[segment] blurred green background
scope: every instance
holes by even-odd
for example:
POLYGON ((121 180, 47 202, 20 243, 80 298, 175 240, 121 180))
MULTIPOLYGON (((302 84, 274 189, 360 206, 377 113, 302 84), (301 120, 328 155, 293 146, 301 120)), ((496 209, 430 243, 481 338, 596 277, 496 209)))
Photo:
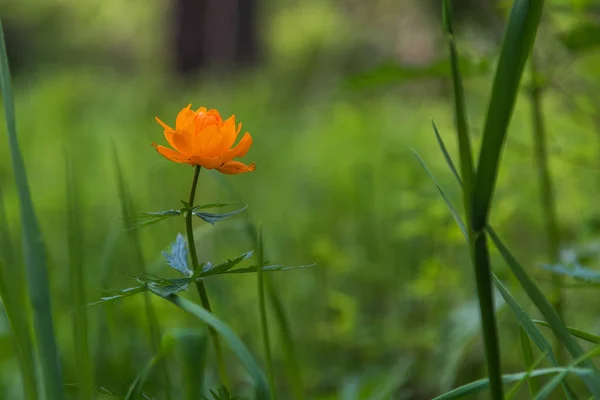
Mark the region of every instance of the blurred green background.
MULTIPOLYGON (((416 148, 458 206, 461 195, 438 149, 431 125, 433 119, 454 155, 455 145, 450 82, 439 0, 312 0, 260 1, 240 0, 84 1, 1 0, 0 7, 11 62, 19 137, 34 202, 48 252, 52 304, 66 382, 74 382, 77 374, 71 317, 73 308, 67 216, 66 163, 71 163, 80 200, 76 216, 83 229, 79 250, 86 277, 86 302, 98 301, 104 290, 133 287, 140 268, 122 221, 116 177, 115 150, 119 157, 136 212, 178 208, 188 192, 193 169, 166 161, 149 144, 165 141, 154 115, 172 125, 179 110, 189 104, 218 109, 225 117, 234 114, 255 142, 244 161, 258 164, 255 173, 222 177, 202 171, 197 202, 239 200, 248 205, 252 220, 262 222, 269 261, 289 265, 316 263, 314 268, 270 274, 291 325, 303 394, 306 399, 428 399, 459 384, 482 377, 484 365, 473 276, 464 239, 434 186, 411 152, 416 148)), ((536 46, 540 76, 548 86, 543 93, 552 178, 555 190, 563 256, 578 257, 590 268, 597 267, 600 222, 599 189, 600 123, 599 74, 600 3, 596 1, 549 0, 536 46)), ((538 266, 548 261, 527 89, 528 75, 509 132, 492 217, 496 229, 544 289, 551 276, 538 266)), ((151 354, 142 295, 88 309, 95 384, 122 395, 151 354)), ((458 35, 474 142, 478 143, 508 2, 462 1, 455 1, 458 35)), ((255 275, 236 275, 206 280, 215 314, 232 326, 258 358, 262 357, 255 275)), ((244 231, 243 216, 200 228, 199 260, 217 263, 253 248, 244 231)), ((185 228, 181 219, 171 219, 139 230, 145 263, 150 274, 170 276, 161 254, 185 228)), ((0 195, 12 248, 20 249, 19 208, 6 140, 0 146, 0 195)), ((20 399, 19 373, 8 322, 0 318, 0 398, 20 399)), ((593 289, 567 288, 567 324, 600 331, 599 309, 593 289)), ((499 302, 499 320, 504 372, 522 371, 516 319, 499 302)), ((273 351, 279 398, 293 398, 284 349, 279 331, 272 325, 273 351)), ((173 328, 200 326, 198 322, 160 299, 152 299, 163 333, 173 328)), ((249 392, 249 380, 233 356, 226 353, 236 394, 249 392)), ((158 380, 150 380, 144 391, 152 398, 161 398, 158 380)), ((506 278, 503 261, 494 258, 495 273, 506 278)), ((514 295, 528 306, 525 296, 514 286, 514 295)), ((14 269, 20 268, 20 251, 15 251, 14 269)), ((208 387, 218 386, 211 371, 208 387)), ((199 301, 192 290, 186 297, 199 301)), ((171 378, 177 386, 176 367, 171 378)))

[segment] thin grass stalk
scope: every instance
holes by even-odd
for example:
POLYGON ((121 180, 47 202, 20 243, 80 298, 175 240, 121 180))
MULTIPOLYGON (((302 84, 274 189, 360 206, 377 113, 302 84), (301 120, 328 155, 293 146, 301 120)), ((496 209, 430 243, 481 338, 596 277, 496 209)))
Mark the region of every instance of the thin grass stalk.
POLYGON ((265 360, 267 365, 267 370, 268 378, 271 394, 271 399, 275 400, 277 399, 275 383, 271 350, 270 338, 268 326, 268 320, 265 301, 265 294, 264 273, 262 267, 264 264, 264 247, 262 231, 262 225, 260 225, 258 233, 258 259, 257 278, 259 311, 261 326, 261 331, 265 356, 265 360))
MULTIPOLYGON (((264 274, 264 280, 269 301, 274 312, 275 322, 282 342, 285 358, 288 379, 291 387, 292 395, 295 400, 300 400, 305 399, 303 377, 295 346, 294 338, 290 322, 283 303, 277 291, 274 286, 269 274, 264 274)), ((248 238, 256 249, 258 247, 258 237, 250 211, 245 212, 245 231, 248 238)), ((216 176, 218 180, 234 198, 241 202, 241 197, 228 180, 223 178, 220 174, 216 176)), ((268 259, 265 254, 263 248, 263 258, 268 259)))
MULTIPOLYGON (((552 264, 558 263, 560 240, 560 236, 558 227, 556 205, 554 189, 550 171, 547 150, 547 137, 543 109, 543 88, 539 78, 535 57, 531 56, 530 61, 531 83, 529 94, 529 100, 531 104, 536 169, 538 174, 540 197, 545 228, 546 241, 548 262, 552 264)), ((562 288, 562 276, 558 274, 552 274, 553 291, 551 301, 560 318, 564 320, 564 294, 562 288)), ((564 348, 559 340, 555 338, 554 351, 560 363, 564 360, 564 348)))
MULTIPOLYGON (((141 241, 137 229, 133 229, 132 219, 126 217, 132 217, 134 214, 133 200, 126 184, 115 144, 113 142, 113 148, 114 162, 116 167, 117 179, 121 210, 125 227, 129 234, 128 236, 129 244, 133 250, 132 253, 135 260, 134 263, 142 274, 146 274, 146 266, 141 245, 141 241)), ((150 299, 150 294, 144 292, 144 307, 149 329, 150 346, 153 353, 157 353, 160 348, 160 341, 161 335, 159 322, 155 311, 150 299)), ((164 388, 164 392, 166 399, 170 399, 170 383, 169 374, 164 366, 160 377, 164 388)))
MULTIPOLYGON (((186 226, 187 238, 193 270, 196 271, 200 268, 197 255, 193 230, 192 218, 193 218, 192 210, 201 167, 199 165, 194 168, 194 174, 189 196, 188 203, 189 210, 186 215, 186 226)), ((223 385, 229 389, 229 380, 218 333, 212 326, 208 326, 209 333, 211 336, 214 346, 218 372, 223 385)), ((196 280, 195 284, 203 307, 212 314, 212 309, 203 280, 196 280)))
POLYGON ((61 368, 54 332, 50 294, 45 251, 41 233, 33 206, 28 184, 23 157, 18 144, 13 100, 12 95, 10 73, 2 25, 0 21, 0 83, 5 114, 8 138, 13 170, 20 204, 23 242, 23 249, 29 298, 33 313, 33 324, 36 340, 42 377, 42 390, 45 395, 46 400, 64 399, 64 393, 61 368))
POLYGON ((91 369, 92 362, 90 356, 88 328, 88 319, 86 303, 86 283, 83 248, 84 248, 83 229, 81 223, 79 196, 77 185, 74 178, 71 164, 67 161, 66 167, 67 197, 67 234, 69 246, 69 275, 73 305, 75 309, 72 313, 73 333, 75 341, 75 349, 77 366, 79 398, 84 399, 93 399, 93 373, 91 369))
POLYGON ((452 19, 451 1, 445 0, 443 4, 443 23, 448 42, 454 91, 454 106, 460 161, 461 174, 463 185, 463 202, 471 256, 475 271, 475 275, 488 373, 490 381, 490 388, 492 399, 499 400, 503 398, 503 389, 500 356, 491 275, 491 268, 487 243, 485 232, 474 228, 472 212, 474 171, 471 145, 469 136, 466 104, 462 79, 454 34, 452 19))
MULTIPOLYGON (((534 369, 534 360, 533 353, 529 337, 528 336, 524 329, 521 326, 519 329, 521 347, 525 370, 529 371, 534 369)), ((528 385, 529 391, 531 398, 534 398, 536 394, 540 389, 540 385, 538 379, 530 377, 527 381, 528 385)))

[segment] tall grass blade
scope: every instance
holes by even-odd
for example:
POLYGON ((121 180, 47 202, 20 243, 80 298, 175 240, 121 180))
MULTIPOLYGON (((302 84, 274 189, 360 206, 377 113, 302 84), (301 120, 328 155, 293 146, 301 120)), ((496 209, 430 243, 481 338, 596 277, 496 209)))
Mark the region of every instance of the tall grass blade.
POLYGON ((196 400, 202 398, 204 385, 204 379, 208 356, 209 347, 208 336, 204 333, 194 329, 185 329, 172 334, 175 340, 174 347, 174 352, 181 371, 182 400, 196 400))
POLYGON ((33 312, 34 329, 37 345, 42 376, 43 391, 47 400, 64 399, 64 394, 61 369, 54 332, 45 251, 42 237, 35 214, 28 185, 24 162, 18 143, 10 77, 10 73, 2 26, 0 21, 0 82, 6 121, 10 152, 17 190, 21 208, 21 217, 24 259, 26 268, 29 298, 33 312))
POLYGON ((229 346, 234 353, 240 360, 254 381, 255 387, 256 400, 266 400, 270 399, 270 390, 264 373, 260 368, 244 344, 233 331, 230 327, 206 310, 198 305, 176 295, 170 295, 163 298, 185 311, 193 315, 215 329, 229 346))
MULTIPOLYGON (((560 247, 560 238, 557 220, 557 213, 555 196, 548 159, 545 121, 543 113, 543 88, 537 70, 536 58, 532 56, 530 60, 531 84, 529 95, 531 106, 534 141, 535 158, 540 190, 540 198, 541 208, 543 212, 544 228, 547 250, 548 262, 554 264, 558 262, 560 247)), ((560 275, 552 274, 553 291, 551 301, 559 316, 563 319, 563 296, 562 283, 563 279, 560 275)), ((563 360, 564 349, 559 342, 555 342, 555 351, 559 360, 563 360)))
POLYGON ((544 4, 544 0, 515 0, 511 9, 505 30, 505 34, 497 67, 484 127, 482 143, 477 168, 473 197, 473 227, 476 232, 482 231, 487 223, 497 176, 503 146, 516 100, 520 83, 525 65, 534 43, 544 4))
MULTIPOLYGON (((296 350, 292 328, 283 303, 268 274, 264 276, 267 295, 274 312, 274 319, 282 341, 286 364, 287 376, 291 387, 292 395, 295 400, 301 400, 306 398, 304 391, 304 384, 302 371, 296 350)), ((243 214, 245 217, 245 231, 249 241, 254 245, 254 248, 258 248, 258 237, 256 228, 252 220, 252 216, 250 210, 243 214)), ((242 203, 241 197, 235 190, 231 183, 220 174, 214 174, 219 183, 225 187, 225 188, 237 202, 242 203)), ((268 259, 265 254, 263 248, 263 258, 268 259)))
POLYGON ((81 224, 81 208, 80 198, 71 163, 67 161, 66 166, 67 217, 67 235, 69 250, 69 276, 73 306, 72 318, 76 361, 77 367, 79 398, 84 399, 91 399, 94 391, 93 376, 89 345, 86 288, 86 281, 83 248, 84 250, 84 231, 81 224))
MULTIPOLYGON (((122 215, 125 230, 129 232, 127 236, 132 255, 134 259, 134 265, 137 273, 145 275, 147 271, 138 230, 131 228, 134 223, 134 219, 128 218, 135 215, 132 197, 126 183, 116 147, 113 142, 113 151, 115 170, 117 180, 119 197, 122 215)), ((144 304, 146 317, 148 322, 148 326, 151 350, 156 354, 160 346, 160 325, 153 306, 150 300, 150 295, 144 292, 144 304)), ((164 385, 164 390, 168 397, 170 384, 168 375, 166 371, 160 375, 164 385)))
POLYGON ((26 298, 23 271, 18 266, 14 254, 12 241, 8 231, 8 223, 5 213, 1 191, 0 194, 0 296, 12 333, 14 340, 23 381, 23 392, 26 400, 37 400, 37 383, 34 359, 34 344, 32 340, 27 313, 23 309, 23 303, 26 298))
MULTIPOLYGON (((572 335, 576 337, 595 344, 600 344, 600 336, 584 331, 580 329, 569 327, 567 325, 567 328, 572 335)), ((538 320, 531 320, 535 323, 542 326, 548 327, 550 326, 547 322, 538 320)))
MULTIPOLYGON (((460 158, 461 175, 463 182, 463 197, 465 209, 467 213, 466 220, 470 221, 472 188, 474 176, 474 170, 472 152, 468 128, 468 124, 466 104, 462 79, 460 70, 458 53, 454 36, 454 32, 452 16, 452 4, 451 0, 443 0, 443 23, 448 43, 454 92, 454 101, 455 119, 457 132, 459 152, 460 158)), ((438 133, 434 124, 434 130, 438 136, 438 133)))
MULTIPOLYGON (((272 400, 277 398, 275 385, 273 365, 269 332, 267 313, 265 301, 265 287, 264 280, 265 275, 262 268, 257 268, 257 274, 259 311, 265 359, 267 366, 267 371, 272 400)), ((258 234, 258 265, 260 266, 264 264, 264 246, 262 232, 262 226, 260 224, 258 234)))
MULTIPOLYGON (((540 350, 541 351, 548 354, 548 357, 555 366, 559 366, 558 362, 552 351, 551 346, 536 326, 533 321, 496 276, 492 274, 495 285, 517 318, 522 327, 540 350)), ((466 239, 468 238, 465 226, 457 211, 447 195, 418 153, 414 152, 415 155, 436 186, 439 192, 466 239)), ((438 141, 445 155, 451 170, 454 165, 452 159, 447 152, 441 137, 438 134, 438 141)), ((564 388, 567 398, 572 399, 574 398, 571 390, 565 384, 564 388)), ((459 176, 455 174, 457 181, 461 184, 459 176)))

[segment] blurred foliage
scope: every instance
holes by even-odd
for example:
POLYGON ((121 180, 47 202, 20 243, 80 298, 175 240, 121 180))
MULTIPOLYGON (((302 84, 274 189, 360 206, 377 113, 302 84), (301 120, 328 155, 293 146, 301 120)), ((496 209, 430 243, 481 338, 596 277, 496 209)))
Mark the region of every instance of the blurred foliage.
MULTIPOLYGON (((149 145, 164 140, 154 115, 171 124, 177 111, 190 102, 219 109, 223 115, 233 114, 254 137, 254 144, 246 159, 257 163, 257 172, 226 178, 257 221, 262 221, 269 264, 303 265, 315 262, 316 268, 270 274, 290 319, 308 399, 429 398, 458 384, 480 378, 483 362, 479 347, 478 312, 468 254, 460 232, 435 189, 411 153, 413 147, 419 151, 457 205, 461 195, 437 150, 430 122, 432 117, 455 155, 449 79, 438 14, 412 1, 291 1, 261 3, 261 31, 267 55, 261 68, 229 74, 211 70, 185 82, 169 74, 170 2, 2 0, 0 12, 7 27, 14 82, 19 139, 47 249, 56 329, 67 383, 77 378, 71 321, 73 306, 69 276, 68 216, 63 155, 68 154, 79 197, 78 221, 85 233, 82 265, 86 268, 87 302, 98 301, 105 289, 118 290, 135 285, 136 263, 122 227, 111 143, 117 147, 137 213, 177 208, 186 196, 193 169, 165 161, 149 145), (419 32, 396 22, 406 13, 424 13, 419 32), (433 47, 406 50, 403 39, 430 36, 433 47), (409 61, 414 51, 424 55, 417 64, 409 61)), ((600 105, 597 98, 598 80, 599 6, 591 1, 550 1, 538 48, 546 86, 545 111, 551 137, 549 143, 564 251, 568 253, 598 239, 600 214, 598 196, 600 105)), ((542 284, 550 281, 548 271, 534 266, 546 264, 528 105, 523 97, 514 113, 491 220, 521 261, 542 284)), ((98 390, 122 395, 152 356, 141 297, 137 296, 89 310, 91 355, 98 390)), ((261 352, 254 276, 231 274, 206 281, 216 315, 229 324, 257 356, 261 352)), ((466 21, 457 27, 468 78, 465 85, 475 143, 479 141, 487 100, 497 37, 466 21)), ((252 248, 240 214, 213 226, 196 220, 200 261, 223 260, 252 248)), ((169 249, 183 228, 182 218, 170 218, 139 231, 148 273, 162 276, 169 270, 160 252, 169 249)), ((7 145, 0 145, 0 195, 5 207, 7 234, 17 250, 20 246, 19 212, 7 145)), ((597 331, 600 321, 594 290, 568 287, 567 323, 597 331)), ((8 323, 0 318, 0 398, 19 398, 18 374, 8 323)), ((519 346, 512 344, 518 321, 501 311, 501 335, 506 372, 522 370, 519 346)), ((232 190, 208 171, 201 172, 198 204, 232 200, 232 190)), ((165 302, 151 298, 162 329, 198 327, 198 322, 165 302)), ((236 384, 231 395, 243 397, 252 392, 248 378, 231 353, 226 355, 236 384)), ((274 327, 271 335, 276 372, 284 370, 284 346, 274 327)), ((598 256, 582 257, 577 265, 598 271, 598 256)), ((207 387, 222 399, 213 370, 206 372, 207 387)), ((281 394, 290 390, 283 371, 276 376, 281 394)), ((159 394, 152 371, 143 391, 159 394)), ((506 278, 506 268, 494 253, 496 275, 506 278)), ((178 379, 172 379, 175 394, 185 390, 178 379)), ((515 294, 524 306, 529 304, 518 290, 515 294)))

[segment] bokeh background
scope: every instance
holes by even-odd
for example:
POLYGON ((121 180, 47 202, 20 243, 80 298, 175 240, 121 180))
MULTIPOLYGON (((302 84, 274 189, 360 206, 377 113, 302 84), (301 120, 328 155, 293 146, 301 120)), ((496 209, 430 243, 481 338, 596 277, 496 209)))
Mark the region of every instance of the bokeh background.
MULTIPOLYGON (((459 206, 460 193, 437 146, 430 121, 434 120, 452 153, 456 154, 447 52, 439 0, 287 0, 283 1, 235 0, 86 1, 1 0, 0 7, 12 69, 19 139, 48 254, 52 304, 66 382, 74 382, 76 373, 72 323, 72 254, 69 250, 66 163, 71 164, 78 193, 77 218, 84 230, 79 251, 86 278, 86 302, 95 302, 105 290, 133 287, 141 266, 122 222, 115 161, 117 155, 137 212, 177 208, 188 192, 193 169, 166 161, 149 144, 165 142, 155 116, 173 125, 177 112, 188 104, 218 109, 225 116, 233 114, 254 137, 254 145, 244 160, 258 165, 255 173, 225 177, 202 171, 197 201, 238 200, 247 205, 252 220, 263 224, 266 252, 271 262, 289 265, 317 264, 313 268, 270 274, 289 321, 298 365, 290 370, 279 329, 272 328, 275 369, 280 398, 333 399, 428 399, 455 386, 482 377, 484 365, 473 276, 464 240, 434 185, 411 152, 415 148, 459 206)), ((548 4, 536 46, 539 72, 547 87, 543 94, 551 171, 555 190, 562 254, 595 268, 598 256, 600 123, 599 90, 600 3, 593 1, 551 0, 548 4)), ((544 289, 551 276, 538 266, 549 261, 536 165, 527 75, 508 135, 492 217, 495 228, 544 289)), ((151 355, 142 295, 88 309, 95 383, 122 395, 151 355)), ((479 141, 508 1, 455 0, 455 15, 473 139, 479 141)), ((206 282, 215 312, 262 358, 255 275, 215 277, 206 282)), ((221 262, 253 248, 240 216, 212 226, 198 222, 201 261, 221 262)), ((150 274, 171 275, 161 254, 185 228, 181 219, 171 219, 139 230, 144 262, 150 274)), ((0 139, 0 175, 1 223, 15 249, 20 249, 19 209, 6 139, 0 139)), ((0 398, 20 399, 19 374, 8 322, 0 317, 0 398)), ((568 325, 600 330, 599 308, 593 289, 566 288, 568 325)), ((498 302, 504 372, 522 371, 517 322, 498 302)), ((174 328, 198 326, 198 322, 160 299, 153 299, 162 333, 174 328)), ((233 356, 226 355, 237 395, 248 393, 250 382, 233 356)), ((530 305, 506 273, 502 260, 494 257, 494 268, 524 305, 530 305)), ((156 378, 144 390, 150 397, 162 398, 156 378)), ((208 387, 217 387, 215 373, 207 375, 208 387)), ((176 366, 171 380, 177 385, 176 366)), ((21 265, 15 252, 15 270, 21 265)), ((185 296, 198 301, 193 291, 185 296)))

